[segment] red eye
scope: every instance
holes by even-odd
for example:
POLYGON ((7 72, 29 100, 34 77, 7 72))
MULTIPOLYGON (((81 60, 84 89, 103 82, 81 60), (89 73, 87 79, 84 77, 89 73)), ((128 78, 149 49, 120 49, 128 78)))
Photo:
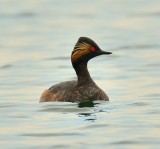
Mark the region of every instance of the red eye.
POLYGON ((96 51, 95 50, 95 47, 91 47, 90 50, 92 52, 96 51))

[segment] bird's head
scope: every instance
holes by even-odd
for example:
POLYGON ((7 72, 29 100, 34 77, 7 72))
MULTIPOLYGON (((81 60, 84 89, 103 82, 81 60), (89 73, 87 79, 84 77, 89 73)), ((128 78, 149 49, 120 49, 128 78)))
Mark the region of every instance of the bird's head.
POLYGON ((112 54, 111 52, 107 52, 100 49, 98 45, 91 39, 86 37, 80 37, 77 42, 73 50, 71 55, 71 59, 73 66, 78 65, 82 63, 86 63, 91 59, 97 56, 107 54, 105 55, 112 54))

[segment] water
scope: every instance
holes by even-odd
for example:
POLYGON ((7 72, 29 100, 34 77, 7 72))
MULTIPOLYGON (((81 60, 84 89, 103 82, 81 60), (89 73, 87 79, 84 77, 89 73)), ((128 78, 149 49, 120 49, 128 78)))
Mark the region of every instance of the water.
POLYGON ((158 0, 132 0, 128 1, 124 0, 115 1, 107 0, 87 0, 83 1, 79 0, 75 1, 56 0, 52 1, 48 0, 31 1, 25 0, 1 0, 0 11, 0 58, 1 62, 0 67, 0 144, 3 149, 33 149, 67 148, 106 148, 131 149, 135 148, 148 149, 159 148, 160 146, 160 87, 160 42, 160 34, 159 25, 160 9, 158 0), (65 103, 57 102, 39 104, 39 97, 43 90, 60 81, 71 80, 75 77, 75 73, 70 62, 70 55, 75 43, 80 36, 86 36, 94 39, 103 50, 113 51, 113 55, 97 57, 89 62, 89 70, 96 83, 108 94, 111 102, 99 102, 91 107, 82 107, 75 103, 65 103))

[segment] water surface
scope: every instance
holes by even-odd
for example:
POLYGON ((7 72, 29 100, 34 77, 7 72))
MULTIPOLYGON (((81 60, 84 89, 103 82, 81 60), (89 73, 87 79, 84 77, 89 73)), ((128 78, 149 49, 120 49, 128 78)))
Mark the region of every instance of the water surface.
POLYGON ((160 24, 159 17, 160 17, 159 0, 129 0, 131 1, 121 0, 117 1, 105 0, 66 1, 50 0, 31 1, 23 0, 2 0, 0 7, 0 58, 1 62, 0 67, 0 144, 3 149, 22 149, 67 148, 106 148, 131 149, 136 148, 147 149, 160 148, 160 101, 160 59, 160 32, 159 28, 160 24), (57 102, 39 104, 39 97, 43 90, 60 81, 71 80, 76 78, 75 73, 70 62, 70 55, 74 45, 80 36, 86 36, 94 39, 103 50, 107 50, 114 53, 108 56, 101 56, 94 59, 89 62, 89 70, 94 80, 109 96, 111 102, 98 102, 90 107, 83 107, 75 103, 65 103, 57 102))

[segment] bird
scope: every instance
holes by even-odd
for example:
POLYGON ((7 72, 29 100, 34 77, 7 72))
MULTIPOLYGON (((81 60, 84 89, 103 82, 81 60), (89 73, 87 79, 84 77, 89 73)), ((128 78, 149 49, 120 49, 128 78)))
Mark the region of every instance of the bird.
POLYGON ((88 61, 93 58, 97 56, 104 55, 108 55, 113 53, 105 51, 104 51, 100 49, 98 45, 91 39, 87 37, 80 37, 75 45, 73 50, 71 54, 71 62, 77 76, 77 80, 61 82, 52 86, 48 89, 43 92, 40 98, 40 102, 52 102, 56 101, 67 102, 81 102, 79 103, 88 102, 92 102, 96 100, 102 100, 109 101, 109 99, 107 95, 102 89, 98 87, 91 77, 87 67, 88 61))

